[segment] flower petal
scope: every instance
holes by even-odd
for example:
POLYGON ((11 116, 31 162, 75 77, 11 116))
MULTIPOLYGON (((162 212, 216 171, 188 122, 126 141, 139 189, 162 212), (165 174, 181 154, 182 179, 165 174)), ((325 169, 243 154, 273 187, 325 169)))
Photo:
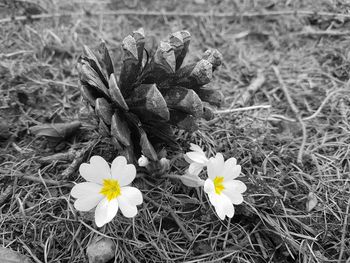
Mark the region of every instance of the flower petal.
POLYGON ((123 156, 117 156, 113 161, 111 165, 111 170, 112 178, 114 179, 115 175, 113 175, 117 173, 127 165, 127 161, 125 157, 123 156))
POLYGON ((242 182, 238 180, 231 180, 233 181, 225 182, 223 183, 225 188, 224 187, 223 194, 224 194, 228 197, 233 204, 237 205, 242 203, 243 202, 243 198, 242 193, 246 191, 247 188, 245 184, 242 182))
POLYGON ((194 162, 189 165, 189 169, 188 170, 189 174, 196 175, 198 176, 204 167, 204 165, 199 163, 194 162))
POLYGON ((79 198, 74 202, 74 206, 76 210, 84 212, 89 211, 98 205, 98 204, 103 198, 103 196, 98 194, 91 194, 90 196, 86 196, 81 198, 79 198))
POLYGON ((224 181, 223 184, 225 188, 224 190, 228 190, 228 191, 236 193, 236 192, 241 194, 245 192, 247 190, 247 186, 242 181, 238 180, 232 180, 230 181, 224 181))
POLYGON ((190 163, 194 163, 193 162, 186 154, 183 154, 183 158, 184 158, 186 162, 190 163))
POLYGON ((235 205, 238 205, 242 203, 244 199, 243 198, 242 194, 238 193, 236 193, 228 192, 224 190, 222 193, 227 196, 230 200, 231 203, 235 205))
POLYGON ((98 227, 101 227, 107 223, 109 223, 114 218, 117 213, 118 209, 118 201, 116 198, 109 201, 105 198, 98 203, 98 204, 95 211, 95 222, 98 227))
POLYGON ((223 176, 224 163, 224 159, 222 154, 221 153, 217 153, 215 157, 211 157, 208 162, 207 166, 208 172, 208 177, 211 179, 213 179, 218 176, 223 176))
POLYGON ((121 195, 118 199, 119 205, 122 213, 125 217, 130 218, 134 217, 137 213, 137 209, 136 205, 132 204, 130 200, 125 196, 121 195))
POLYGON ((130 203, 131 204, 135 205, 139 205, 142 204, 143 200, 143 198, 142 194, 140 190, 134 187, 128 186, 126 186, 121 188, 121 196, 127 198, 130 203))
POLYGON ((112 178, 118 180, 120 186, 125 186, 129 184, 133 181, 136 176, 136 169, 134 165, 132 164, 127 164, 126 158, 123 156, 119 156, 112 161, 112 166, 111 170, 112 174, 112 178))
POLYGON ((103 179, 107 179, 110 178, 111 174, 110 172, 110 168, 107 162, 100 156, 92 156, 90 159, 90 164, 86 163, 81 164, 79 168, 80 175, 86 180, 92 182, 96 183, 101 184, 103 183, 103 179))
POLYGON ((204 152, 201 147, 195 144, 191 143, 190 144, 190 150, 191 150, 195 152, 203 153, 204 155, 204 152))
POLYGON ((125 166, 122 172, 121 176, 117 177, 118 180, 120 184, 120 186, 124 186, 128 185, 135 179, 136 175, 136 169, 134 165, 133 164, 129 164, 125 166))
POLYGON ((213 193, 215 192, 215 188, 214 183, 211 179, 208 178, 204 183, 204 191, 208 194, 213 193))
POLYGON ((225 161, 224 166, 222 173, 223 178, 224 176, 224 181, 232 180, 239 176, 239 175, 241 171, 241 166, 239 165, 237 165, 237 161, 236 159, 232 157, 225 161))
POLYGON ((84 183, 79 183, 74 186, 71 191, 71 196, 75 198, 80 198, 87 197, 93 194, 98 195, 101 190, 101 188, 102 186, 98 184, 90 182, 82 182, 84 183))
POLYGON ((201 163, 201 164, 205 164, 208 160, 205 155, 204 153, 194 152, 187 152, 186 154, 188 158, 194 162, 201 163))
POLYGON ((234 214, 234 207, 230 200, 227 196, 223 194, 219 195, 213 192, 209 194, 208 193, 209 200, 212 204, 214 207, 217 214, 221 220, 225 220, 225 216, 227 216, 230 218, 232 218, 234 214))

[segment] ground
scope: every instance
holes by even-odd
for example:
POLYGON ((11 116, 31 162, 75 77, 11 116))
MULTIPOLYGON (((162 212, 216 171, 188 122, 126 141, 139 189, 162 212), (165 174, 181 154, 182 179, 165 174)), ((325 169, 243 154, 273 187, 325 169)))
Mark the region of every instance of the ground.
MULTIPOLYGON (((349 227, 350 187, 349 183, 350 161, 350 97, 349 86, 350 52, 349 39, 350 5, 346 0, 252 1, 225 0, 163 1, 90 1, 33 1, 39 5, 30 5, 28 1, 2 1, 0 15, 0 144, 0 236, 2 245, 26 255, 35 262, 87 262, 86 248, 91 240, 100 235, 109 236, 117 245, 114 262, 350 262, 350 231, 349 227), (178 181, 167 178, 158 180, 139 178, 134 183, 142 190, 145 200, 135 219, 126 219, 119 213, 114 221, 101 229, 95 228, 92 213, 79 213, 73 207, 73 200, 69 194, 73 182, 81 182, 76 167, 95 153, 111 161, 117 154, 107 139, 100 138, 80 93, 76 64, 84 43, 94 49, 102 37, 112 51, 115 64, 120 68, 120 41, 138 27, 160 39, 179 29, 187 29, 192 35, 190 52, 192 60, 198 57, 208 48, 217 48, 223 55, 223 64, 214 75, 213 86, 225 94, 225 103, 218 109, 214 120, 200 122, 200 131, 190 134, 178 131, 178 141, 187 151, 190 142, 199 144, 209 153, 222 152, 226 158, 235 157, 242 167, 243 180, 248 186, 244 203, 236 207, 235 216, 230 220, 221 221, 216 215, 202 190, 184 186, 178 181), (79 133, 62 143, 35 136, 29 132, 31 126, 56 121, 70 123, 78 119, 83 125, 79 133), (247 88, 256 86, 255 92, 246 93, 247 88), (20 17, 18 21, 10 20, 11 16, 20 17), (248 99, 242 100, 248 93, 248 99)), ((179 152, 168 151, 172 166, 171 173, 181 175, 186 167, 179 152)))

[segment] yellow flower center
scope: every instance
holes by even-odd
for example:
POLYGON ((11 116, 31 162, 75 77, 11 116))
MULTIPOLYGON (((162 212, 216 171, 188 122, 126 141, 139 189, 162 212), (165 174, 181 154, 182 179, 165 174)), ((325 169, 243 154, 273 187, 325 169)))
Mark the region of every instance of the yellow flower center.
POLYGON ((103 186, 100 192, 100 194, 104 195, 107 199, 109 201, 121 195, 121 189, 118 181, 113 179, 104 179, 103 182, 103 186))
POLYGON ((215 192, 220 195, 221 193, 225 188, 223 184, 224 178, 225 177, 216 176, 214 180, 213 181, 215 189, 215 192))

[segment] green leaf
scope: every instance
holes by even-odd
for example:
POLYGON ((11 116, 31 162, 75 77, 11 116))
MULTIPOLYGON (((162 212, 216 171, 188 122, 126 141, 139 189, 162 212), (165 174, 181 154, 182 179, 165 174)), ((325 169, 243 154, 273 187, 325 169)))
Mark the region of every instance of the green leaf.
POLYGON ((82 124, 78 121, 74 121, 70 123, 62 123, 46 124, 42 124, 34 126, 29 129, 31 133, 37 136, 43 136, 49 138, 47 139, 56 140, 63 140, 70 137, 78 131, 81 125, 82 124))

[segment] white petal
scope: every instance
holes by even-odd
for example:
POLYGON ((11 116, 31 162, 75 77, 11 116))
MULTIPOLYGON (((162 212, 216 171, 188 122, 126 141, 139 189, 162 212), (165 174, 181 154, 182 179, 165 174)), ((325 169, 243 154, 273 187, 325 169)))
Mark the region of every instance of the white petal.
POLYGON ((227 196, 230 200, 231 203, 235 205, 238 205, 242 203, 244 199, 243 198, 242 194, 238 193, 234 193, 230 192, 224 190, 222 193, 227 196))
POLYGON ((183 158, 184 158, 186 162, 190 163, 194 163, 193 162, 186 154, 183 154, 183 158))
POLYGON ((221 194, 221 195, 223 199, 222 200, 224 201, 222 201, 226 216, 229 216, 227 217, 232 218, 234 216, 234 212, 235 212, 233 204, 231 203, 229 197, 228 197, 223 194, 221 194))
POLYGON ((102 195, 96 194, 92 194, 92 195, 79 198, 74 202, 74 206, 78 211, 82 211, 84 212, 89 211, 95 207, 96 207, 99 202, 104 198, 102 195))
POLYGON ((116 157, 113 161, 111 167, 111 169, 112 177, 114 172, 118 172, 119 170, 124 168, 127 164, 127 161, 125 157, 123 156, 120 156, 116 157))
POLYGON ((222 176, 223 176, 225 181, 232 180, 239 176, 241 170, 239 169, 241 168, 237 163, 236 159, 232 157, 232 158, 229 159, 225 161, 224 166, 224 168, 222 172, 222 176))
POLYGON ((99 193, 101 190, 102 186, 98 184, 90 182, 82 182, 84 183, 79 183, 74 186, 71 191, 71 196, 75 198, 81 198, 90 196, 92 194, 99 194, 99 193))
POLYGON ((232 170, 227 174, 225 179, 223 180, 225 181, 232 180, 236 178, 240 175, 241 171, 241 166, 239 165, 235 165, 237 166, 234 166, 232 170))
POLYGON ((134 187, 128 186, 126 186, 121 188, 121 196, 127 198, 130 203, 131 204, 135 205, 139 205, 142 204, 143 200, 143 198, 142 194, 140 190, 134 187))
POLYGON ((188 170, 189 174, 195 175, 199 175, 199 174, 202 170, 204 166, 205 165, 201 164, 193 162, 193 164, 192 162, 189 166, 189 169, 188 170))
POLYGON ((107 179, 111 176, 110 172, 110 168, 107 162, 102 157, 98 156, 92 156, 90 159, 90 164, 86 163, 81 164, 79 168, 80 175, 86 180, 92 182, 96 183, 101 184, 103 183, 103 179, 107 179))
POLYGON ((109 222, 114 218, 117 213, 118 209, 118 201, 116 198, 109 201, 105 198, 98 203, 98 204, 95 211, 95 221, 97 226, 100 227, 109 222))
POLYGON ((118 200, 121 211, 124 216, 128 218, 134 217, 137 213, 137 209, 136 205, 132 204, 129 200, 129 199, 122 195, 119 198, 118 196, 118 200))
POLYGON ((204 191, 208 194, 213 193, 215 192, 215 188, 214 184, 212 180, 208 178, 204 183, 204 191))
POLYGON ((223 194, 219 195, 215 193, 210 193, 209 195, 208 193, 209 200, 212 204, 214 207, 217 214, 221 220, 225 220, 225 216, 227 216, 230 218, 232 218, 234 214, 234 208, 232 203, 231 203, 229 198, 223 194))
POLYGON ((111 173, 112 171, 112 178, 118 180, 120 186, 124 186, 130 184, 134 179, 136 175, 136 169, 134 165, 132 164, 127 164, 126 158, 122 156, 118 156, 120 157, 115 158, 112 164, 111 173))
POLYGON ((208 173, 208 177, 211 179, 213 179, 218 176, 223 176, 224 163, 224 159, 222 154, 221 153, 217 153, 215 157, 210 158, 207 165, 208 173))
POLYGON ((225 211, 221 203, 220 196, 214 193, 210 193, 209 195, 208 193, 209 200, 214 207, 217 214, 221 220, 224 220, 225 218, 225 211))
POLYGON ((201 164, 205 164, 208 160, 205 155, 204 153, 194 152, 187 152, 186 154, 188 158, 194 162, 201 163, 201 164))
POLYGON ((238 180, 233 180, 229 181, 224 181, 223 184, 225 188, 225 190, 227 190, 231 192, 236 192, 241 194, 245 192, 247 189, 247 187, 242 181, 238 180))
POLYGON ((195 152, 203 153, 204 155, 204 152, 201 148, 201 147, 195 144, 191 143, 190 144, 190 150, 194 151, 195 152))
POLYGON ((237 205, 242 203, 243 202, 243 198, 242 193, 247 189, 245 184, 242 182, 237 180, 233 180, 229 182, 224 182, 223 184, 225 188, 224 187, 223 194, 224 194, 229 197, 230 201, 234 204, 237 205))

